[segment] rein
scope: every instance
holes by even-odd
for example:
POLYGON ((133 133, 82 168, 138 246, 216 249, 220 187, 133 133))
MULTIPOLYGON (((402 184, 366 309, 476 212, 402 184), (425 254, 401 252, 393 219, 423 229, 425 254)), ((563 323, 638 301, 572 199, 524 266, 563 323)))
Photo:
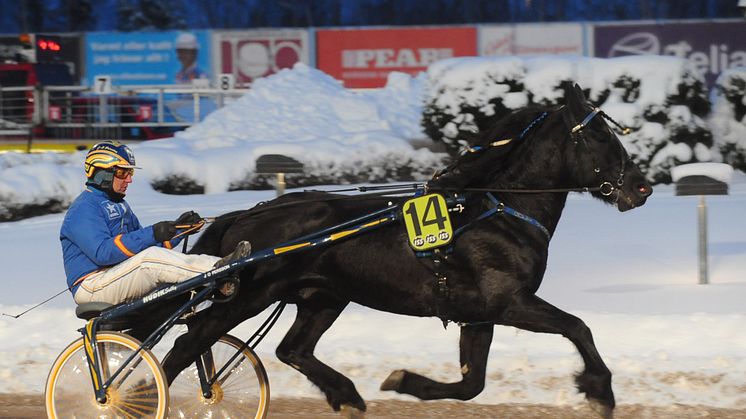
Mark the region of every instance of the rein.
POLYGON ((491 188, 433 188, 429 190, 459 191, 474 192, 485 192, 506 193, 529 194, 549 193, 584 192, 601 192, 602 194, 612 186, 610 182, 604 182, 602 185, 594 187, 557 188, 543 189, 513 189, 491 188))
MULTIPOLYGON (((304 192, 321 192, 328 193, 351 192, 364 192, 364 195, 351 196, 347 195, 326 197, 310 200, 282 203, 268 208, 261 208, 264 202, 259 203, 248 213, 237 214, 230 217, 220 218, 224 220, 246 216, 254 215, 261 212, 315 202, 326 202, 338 200, 361 200, 398 195, 409 192, 426 193, 431 190, 457 192, 509 193, 520 194, 527 194, 583 192, 598 192, 604 196, 610 196, 617 190, 616 186, 608 181, 604 181, 598 186, 591 186, 560 188, 530 189, 504 188, 454 188, 432 187, 425 183, 419 183, 391 185, 365 186, 324 191, 309 189, 304 192)), ((574 125, 569 131, 574 140, 579 136, 585 141, 581 131, 598 115, 608 120, 621 129, 625 134, 630 131, 611 118, 596 106, 589 113, 580 123, 574 125)), ((514 138, 507 138, 491 142, 483 146, 475 146, 467 148, 463 154, 472 153, 481 153, 491 148, 504 146, 512 142, 514 138)), ((531 130, 542 122, 551 112, 545 111, 540 114, 522 130, 517 139, 522 141, 531 130)), ((436 172, 432 177, 431 181, 451 171, 459 162, 454 163, 436 172)), ((622 159, 620 175, 616 182, 618 187, 623 184, 624 159, 622 159)), ((553 111, 559 111, 567 107, 563 105, 558 107, 553 111)), ((600 173, 602 168, 596 167, 593 172, 600 173)))
MULTIPOLYGON (((604 181, 598 186, 593 186, 562 188, 532 189, 500 188, 430 188, 434 190, 480 192, 531 194, 548 193, 587 192, 598 192, 604 196, 609 196, 617 189, 610 181, 604 181)), ((585 138, 582 134, 582 130, 598 115, 609 121, 622 130, 623 136, 630 132, 629 128, 624 127, 605 113, 599 108, 595 106, 581 122, 574 125, 570 130, 571 137, 577 142, 577 137, 581 137, 585 144, 585 138)), ((468 147, 462 154, 483 152, 491 148, 504 146, 512 142, 513 138, 509 138, 491 142, 483 146, 468 147)), ((539 124, 549 115, 549 111, 544 111, 523 129, 517 139, 522 140, 532 128, 539 124)), ((451 171, 457 166, 458 162, 454 163, 436 172, 430 180, 435 180, 439 177, 451 171)), ((618 187, 623 185, 625 162, 622 157, 619 177, 616 182, 618 187)), ((602 171, 598 165, 593 171, 598 174, 602 171)), ((563 105, 553 111, 560 111, 567 106, 563 105)), ((430 189, 425 183, 425 192, 430 189)))

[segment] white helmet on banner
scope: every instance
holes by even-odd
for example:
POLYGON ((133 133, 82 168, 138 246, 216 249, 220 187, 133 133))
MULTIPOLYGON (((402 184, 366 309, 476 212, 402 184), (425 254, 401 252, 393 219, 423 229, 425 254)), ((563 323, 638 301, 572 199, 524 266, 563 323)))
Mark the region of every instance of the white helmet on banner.
POLYGON ((190 33, 181 33, 176 39, 176 49, 181 49, 196 50, 199 48, 196 36, 190 33))

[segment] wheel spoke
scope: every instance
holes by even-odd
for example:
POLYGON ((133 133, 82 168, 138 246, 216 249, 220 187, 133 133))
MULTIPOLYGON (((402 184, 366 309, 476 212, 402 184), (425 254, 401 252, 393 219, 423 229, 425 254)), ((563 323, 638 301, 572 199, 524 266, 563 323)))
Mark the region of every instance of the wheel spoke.
MULTIPOLYGON (((205 418, 210 417, 244 417, 265 418, 268 410, 269 400, 269 385, 263 365, 250 348, 245 348, 237 358, 230 363, 231 367, 226 369, 221 377, 213 385, 213 397, 209 399, 202 398, 196 364, 192 365, 180 373, 171 385, 171 417, 205 418)), ((213 364, 218 372, 243 346, 243 342, 227 334, 211 347, 213 364)))
MULTIPOLYGON (((106 402, 100 403, 95 399, 82 340, 81 338, 68 346, 56 360, 48 379, 45 398, 49 417, 113 417, 136 418, 164 418, 168 410, 168 390, 163 371, 156 358, 147 350, 139 351, 131 363, 120 374, 114 384, 107 388, 106 402)), ((140 343, 129 335, 113 332, 101 332, 97 336, 104 382, 114 372, 134 353, 138 350, 140 343)))

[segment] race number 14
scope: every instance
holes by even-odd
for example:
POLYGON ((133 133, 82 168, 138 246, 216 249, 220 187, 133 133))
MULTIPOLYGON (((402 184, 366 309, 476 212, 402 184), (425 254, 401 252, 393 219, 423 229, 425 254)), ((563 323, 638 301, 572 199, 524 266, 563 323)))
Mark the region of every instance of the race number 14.
POLYGON ((440 194, 430 194, 411 199, 406 202, 402 208, 402 210, 410 244, 415 250, 426 250, 436 248, 449 243, 452 238, 452 228, 445 199, 440 194))

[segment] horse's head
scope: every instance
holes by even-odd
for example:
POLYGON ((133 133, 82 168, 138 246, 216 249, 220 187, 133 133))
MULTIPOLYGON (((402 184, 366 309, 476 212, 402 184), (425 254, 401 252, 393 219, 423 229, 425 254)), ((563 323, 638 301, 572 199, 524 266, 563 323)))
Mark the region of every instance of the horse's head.
POLYGON ((638 167, 631 159, 615 133, 606 122, 610 122, 622 131, 627 130, 599 109, 588 103, 581 88, 576 84, 565 91, 566 106, 563 110, 566 127, 573 142, 572 153, 572 176, 579 185, 595 186, 599 189, 592 192, 594 196, 614 205, 622 212, 643 205, 653 189, 638 167))

